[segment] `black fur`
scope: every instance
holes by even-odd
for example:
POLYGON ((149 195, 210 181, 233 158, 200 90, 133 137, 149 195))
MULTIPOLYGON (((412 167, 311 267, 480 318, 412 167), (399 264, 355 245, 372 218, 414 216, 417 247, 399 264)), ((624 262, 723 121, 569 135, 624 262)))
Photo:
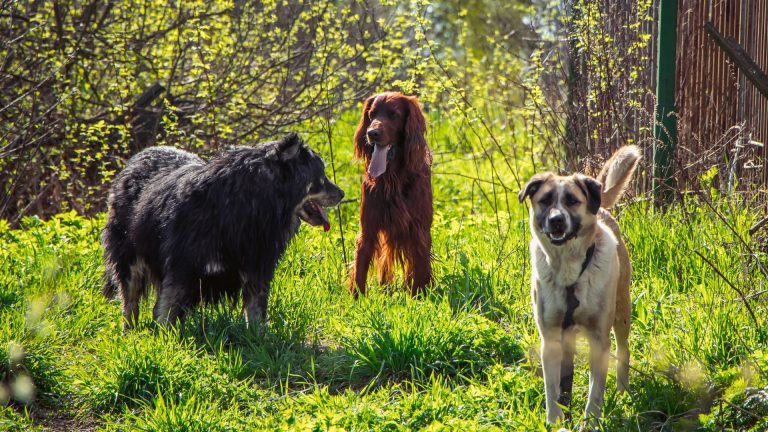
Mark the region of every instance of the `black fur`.
POLYGON ((159 146, 149 148, 132 157, 127 165, 116 177, 112 184, 108 198, 108 211, 107 222, 102 235, 106 268, 103 294, 108 297, 114 297, 118 292, 119 286, 128 284, 127 276, 130 272, 130 265, 136 261, 136 253, 129 235, 137 201, 146 187, 154 182, 156 178, 160 178, 185 165, 203 166, 204 161, 196 155, 182 150, 170 147, 159 146))
POLYGON ((550 172, 535 174, 528 182, 519 193, 518 196, 519 202, 523 202, 526 197, 532 196, 536 193, 543 183, 553 176, 550 172))
POLYGON ((175 321, 199 301, 218 301, 226 295, 233 299, 241 292, 249 321, 265 319, 269 286, 278 262, 300 224, 300 217, 316 226, 324 219, 308 205, 314 202, 324 207, 337 205, 344 192, 326 178, 322 159, 304 144, 297 135, 292 134, 283 139, 254 147, 236 147, 226 150, 204 163, 193 155, 176 150, 179 162, 168 162, 169 158, 157 148, 148 149, 131 159, 115 181, 110 198, 110 211, 103 239, 107 272, 106 294, 114 293, 116 287, 120 290, 126 326, 131 327, 138 315, 138 300, 146 294, 147 282, 153 282, 159 292, 153 315, 158 322, 175 321), (158 165, 166 169, 155 170, 158 165))
POLYGON ((594 215, 596 215, 601 206, 602 184, 594 179, 590 177, 582 175, 578 175, 576 183, 587 197, 587 209, 594 215))

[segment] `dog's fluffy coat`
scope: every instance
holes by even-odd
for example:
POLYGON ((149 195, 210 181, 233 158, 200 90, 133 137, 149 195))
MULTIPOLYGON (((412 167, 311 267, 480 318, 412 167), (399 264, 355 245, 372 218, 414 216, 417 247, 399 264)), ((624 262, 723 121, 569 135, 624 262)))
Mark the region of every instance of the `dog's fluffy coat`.
POLYGON ((360 226, 350 284, 350 288, 354 296, 365 293, 367 276, 370 264, 374 261, 379 272, 379 282, 383 284, 391 283, 394 275, 394 266, 399 263, 403 267, 405 281, 414 296, 431 282, 431 227, 433 216, 433 199, 431 183, 431 155, 425 138, 426 122, 416 98, 395 92, 385 92, 370 97, 365 101, 361 118, 354 136, 355 156, 365 161, 366 175, 362 185, 360 216, 360 226))
POLYGON ((303 220, 312 225, 329 225, 323 209, 338 204, 344 192, 326 178, 322 159, 304 144, 297 135, 292 134, 280 140, 253 147, 239 146, 224 151, 205 162, 194 154, 168 147, 151 147, 134 156, 114 180, 108 199, 109 211, 102 238, 106 270, 104 295, 121 295, 125 328, 133 327, 138 317, 140 299, 148 294, 148 284, 154 285, 158 293, 153 315, 158 322, 172 322, 201 300, 215 301, 227 296, 234 298, 242 292, 244 310, 250 323, 265 320, 269 286, 279 259, 303 220))
POLYGON ((520 202, 530 196, 529 224, 532 235, 530 247, 532 266, 532 299, 536 321, 541 341, 541 356, 545 385, 547 421, 553 423, 564 416, 558 403, 568 406, 572 384, 575 332, 583 329, 590 343, 590 384, 586 415, 594 420, 601 415, 609 355, 611 326, 617 343, 617 385, 620 392, 628 388, 629 354, 628 342, 631 308, 629 289, 631 270, 628 253, 615 220, 606 209, 612 207, 622 195, 640 159, 640 150, 634 146, 625 146, 617 151, 606 163, 597 179, 579 174, 563 177, 547 172, 534 175, 519 194, 520 202), (572 316, 573 325, 565 319, 572 316))

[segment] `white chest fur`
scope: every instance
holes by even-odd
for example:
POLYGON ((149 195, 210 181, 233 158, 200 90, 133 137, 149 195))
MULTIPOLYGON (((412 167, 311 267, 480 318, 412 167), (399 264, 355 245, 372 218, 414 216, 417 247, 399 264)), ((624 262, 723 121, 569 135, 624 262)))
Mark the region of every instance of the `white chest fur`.
POLYGON ((605 315, 608 309, 615 309, 615 286, 618 279, 617 264, 617 240, 608 227, 598 220, 596 225, 595 246, 594 252, 586 268, 583 267, 588 249, 593 243, 585 239, 576 238, 561 246, 554 246, 545 238, 541 238, 535 233, 530 245, 532 261, 532 296, 538 324, 545 327, 560 326, 567 308, 566 299, 566 287, 575 284, 574 294, 580 305, 574 310, 574 318, 576 325, 597 315, 605 315))

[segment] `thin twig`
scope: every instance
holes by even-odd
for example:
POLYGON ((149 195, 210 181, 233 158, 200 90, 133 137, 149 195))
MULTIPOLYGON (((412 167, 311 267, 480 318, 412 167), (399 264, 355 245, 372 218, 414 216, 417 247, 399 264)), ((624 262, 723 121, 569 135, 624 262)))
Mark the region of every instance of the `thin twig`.
POLYGON ((756 330, 762 335, 762 331, 760 325, 744 293, 729 280, 719 269, 715 264, 703 255, 697 250, 692 251, 699 256, 703 260, 715 271, 717 275, 721 277, 726 283, 729 286, 738 293, 752 318, 755 325, 756 330))

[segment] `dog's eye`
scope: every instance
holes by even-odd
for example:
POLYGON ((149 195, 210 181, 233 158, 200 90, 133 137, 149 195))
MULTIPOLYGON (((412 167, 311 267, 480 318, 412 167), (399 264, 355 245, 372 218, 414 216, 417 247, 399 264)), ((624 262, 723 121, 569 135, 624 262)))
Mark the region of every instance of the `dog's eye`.
POLYGON ((565 202, 566 206, 575 206, 573 205, 579 204, 579 200, 574 197, 575 196, 567 195, 565 199, 565 202))
POLYGON ((539 200, 539 204, 545 207, 546 207, 552 204, 552 196, 550 195, 546 195, 539 200))
POLYGON ((390 119, 396 120, 400 118, 400 113, 397 111, 390 111, 389 114, 390 119))

